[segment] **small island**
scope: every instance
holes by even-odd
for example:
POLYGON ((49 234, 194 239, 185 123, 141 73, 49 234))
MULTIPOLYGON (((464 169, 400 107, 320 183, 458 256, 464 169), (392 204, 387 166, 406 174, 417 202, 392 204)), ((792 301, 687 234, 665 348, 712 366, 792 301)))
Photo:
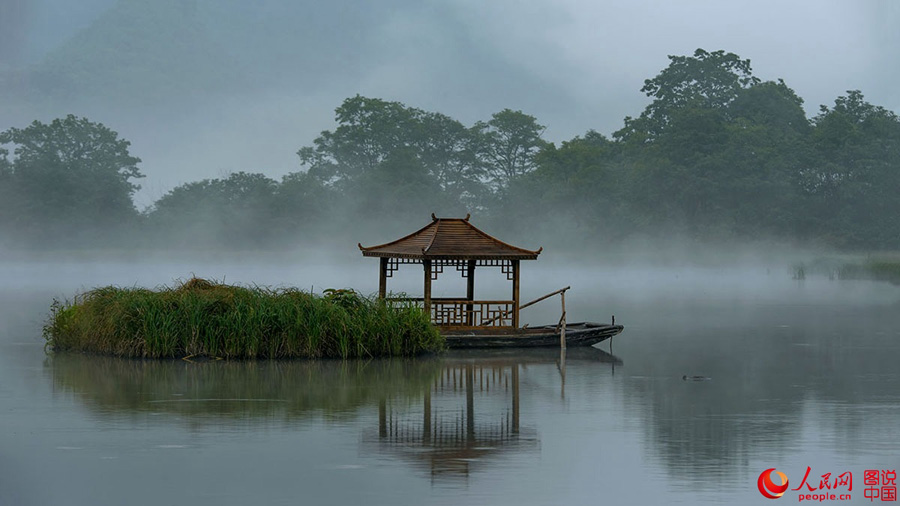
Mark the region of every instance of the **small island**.
POLYGON ((70 351, 138 358, 176 358, 199 357, 231 359, 282 358, 358 358, 388 356, 409 356, 441 351, 445 340, 432 324, 426 312, 412 304, 388 305, 381 299, 361 296, 352 290, 326 290, 322 296, 292 288, 242 287, 193 278, 175 286, 156 289, 107 287, 97 288, 76 296, 71 302, 55 300, 43 331, 47 344, 53 351, 70 351))

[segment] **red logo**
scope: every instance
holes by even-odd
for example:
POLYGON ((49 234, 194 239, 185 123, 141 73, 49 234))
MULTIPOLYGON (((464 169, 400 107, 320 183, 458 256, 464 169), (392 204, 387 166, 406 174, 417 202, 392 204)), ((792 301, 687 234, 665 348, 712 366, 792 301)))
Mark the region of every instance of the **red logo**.
POLYGON ((761 494, 767 498, 772 499, 776 499, 782 496, 789 487, 787 475, 779 471, 775 471, 775 468, 771 468, 762 472, 758 479, 758 488, 761 494), (776 484, 772 479, 773 472, 778 476, 780 483, 776 484))

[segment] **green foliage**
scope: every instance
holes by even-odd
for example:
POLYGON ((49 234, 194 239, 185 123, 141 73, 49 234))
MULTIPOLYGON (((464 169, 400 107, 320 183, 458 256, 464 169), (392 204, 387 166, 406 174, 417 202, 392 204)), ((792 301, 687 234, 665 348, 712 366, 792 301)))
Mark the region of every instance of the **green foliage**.
POLYGON ((840 262, 831 261, 826 264, 825 269, 819 269, 819 274, 826 274, 833 278, 836 273, 839 279, 867 279, 885 281, 895 284, 900 285, 900 258, 895 254, 878 254, 867 258, 859 258, 847 260, 840 262))
POLYGON ((821 107, 821 112, 813 120, 814 130, 811 137, 812 151, 808 164, 800 174, 801 187, 816 218, 812 226, 829 240, 843 246, 862 245, 873 247, 897 247, 900 228, 896 218, 900 212, 900 204, 896 198, 900 183, 900 120, 896 114, 868 103, 859 90, 850 90, 847 96, 838 97, 833 108, 821 107))
POLYGON ((374 168, 348 185, 347 192, 358 209, 371 214, 391 223, 400 224, 405 228, 412 226, 433 211, 446 213, 459 207, 451 196, 443 192, 439 182, 428 173, 421 160, 412 149, 396 150, 374 168))
POLYGON ((314 141, 314 146, 301 148, 298 152, 302 163, 309 166, 309 173, 331 184, 354 179, 372 170, 398 149, 412 147, 423 111, 409 108, 398 102, 389 102, 379 99, 370 99, 358 95, 345 101, 335 111, 335 118, 339 125, 334 131, 324 131, 314 141))
POLYGON ((21 201, 19 194, 16 190, 13 176, 12 165, 7 158, 8 154, 7 150, 0 148, 0 218, 0 234, 11 234, 16 235, 18 226, 19 216, 16 215, 24 205, 21 201))
POLYGON ((505 109, 492 115, 492 119, 486 123, 480 122, 474 126, 483 136, 480 153, 495 188, 501 192, 515 180, 535 169, 536 165, 535 157, 539 151, 549 145, 541 136, 546 127, 537 123, 536 118, 519 111, 505 109))
POLYGON ((724 109, 733 102, 741 91, 760 82, 752 73, 749 60, 741 60, 735 53, 726 53, 722 50, 710 52, 698 48, 692 57, 669 55, 670 65, 652 79, 645 80, 641 91, 654 99, 636 121, 626 117, 626 127, 615 134, 617 138, 626 138, 635 135, 641 138, 653 139, 671 126, 672 115, 680 109, 691 108, 724 109))
POLYGON ((97 353, 126 357, 169 357, 202 356, 234 359, 253 358, 339 357, 344 358, 411 355, 438 351, 443 348, 443 339, 422 309, 411 305, 392 307, 380 300, 362 297, 351 291, 329 291, 324 298, 294 289, 231 286, 194 278, 174 288, 164 287, 155 291, 137 288, 98 288, 79 295, 71 302, 54 302, 43 334, 52 350, 97 353))
POLYGON ((280 182, 244 172, 182 185, 166 194, 139 220, 131 204, 138 159, 127 154, 128 143, 101 125, 73 117, 0 133, 0 230, 13 238, 34 229, 48 238, 85 236, 84 230, 132 226, 151 239, 144 243, 186 247, 258 248, 330 240, 352 243, 408 232, 430 213, 461 216, 470 211, 504 227, 543 227, 539 233, 551 240, 571 238, 572 227, 586 243, 630 235, 676 235, 709 240, 762 237, 809 241, 847 248, 900 248, 900 120, 895 113, 866 102, 861 91, 852 90, 808 120, 801 99, 783 80, 764 81, 753 75, 749 61, 729 52, 697 50, 690 56, 669 56, 669 65, 641 88, 653 100, 637 118, 626 117, 624 127, 609 139, 593 131, 557 145, 542 140, 544 128, 533 116, 507 108, 469 127, 448 116, 381 99, 357 96, 346 99, 335 111, 336 128, 324 132, 297 153, 308 170, 287 175, 280 182), (12 155, 1 144, 15 145, 12 155), (377 238, 368 233, 378 224, 377 238))
POLYGON ((270 223, 275 214, 274 206, 278 183, 262 174, 236 172, 223 179, 207 179, 182 185, 173 189, 157 201, 148 216, 151 226, 155 227, 157 234, 161 233, 169 240, 182 247, 194 245, 201 247, 230 241, 237 250, 243 245, 250 247, 272 239, 278 231, 271 227, 259 227, 260 222, 270 223))
POLYGON ((802 109, 803 101, 781 80, 763 82, 752 75, 749 62, 731 53, 698 51, 691 57, 670 56, 670 66, 646 82, 642 90, 654 99, 639 117, 625 119, 625 128, 616 133, 613 141, 585 136, 546 150, 534 159, 538 169, 521 183, 501 208, 504 215, 525 222, 550 222, 561 230, 571 230, 571 224, 584 235, 672 234, 711 239, 766 236, 819 241, 843 247, 900 247, 900 226, 895 218, 900 212, 895 196, 900 188, 900 128, 895 114, 865 102, 860 92, 850 92, 810 121, 802 109))
POLYGON ((789 233, 785 223, 772 218, 783 218, 793 212, 791 208, 795 195, 792 180, 801 163, 797 156, 803 152, 806 130, 800 125, 795 129, 766 113, 766 108, 779 111, 779 116, 803 117, 799 103, 783 98, 779 86, 767 83, 740 92, 727 108, 687 107, 672 112, 669 117, 669 128, 651 144, 628 152, 645 173, 640 185, 646 194, 643 204, 636 212, 646 215, 646 221, 674 223, 676 228, 693 236, 779 234, 789 233))
POLYGON ((339 196, 341 204, 340 216, 374 215, 402 229, 412 225, 413 217, 432 213, 457 214, 484 194, 480 177, 483 172, 474 151, 476 132, 447 116, 408 107, 400 103, 357 96, 344 101, 336 110, 337 128, 333 131, 325 131, 310 145, 297 151, 302 163, 309 166, 308 174, 339 196))
POLYGON ((36 121, 24 129, 12 128, 0 133, 0 145, 13 145, 12 162, 8 157, 8 150, 0 150, 0 182, 5 188, 4 193, 15 195, 16 204, 9 217, 13 226, 26 236, 42 240, 55 237, 69 229, 92 231, 105 229, 117 231, 124 225, 132 224, 137 216, 131 198, 139 186, 131 181, 143 177, 137 166, 140 159, 129 154, 130 143, 102 124, 70 115, 47 124, 36 121))
POLYGON ((544 128, 531 116, 507 109, 493 115, 490 121, 477 123, 469 128, 445 115, 409 107, 401 103, 357 96, 344 101, 335 111, 338 127, 332 131, 324 131, 311 145, 298 150, 301 163, 309 167, 309 174, 350 196, 349 201, 366 201, 360 208, 368 210, 373 197, 391 205, 401 213, 422 213, 417 203, 406 204, 409 199, 428 191, 429 211, 456 212, 490 203, 492 190, 504 191, 513 180, 534 169, 534 156, 548 144, 540 138, 544 128))
POLYGON ((551 229, 581 232, 585 234, 604 234, 635 226, 628 222, 627 199, 623 194, 625 174, 620 164, 620 150, 618 145, 595 131, 589 131, 584 135, 562 143, 560 147, 548 145, 535 158, 535 170, 513 181, 502 211, 514 223, 525 224, 530 230, 538 224, 544 224, 551 229), (601 196, 595 193, 584 189, 599 189, 601 196), (534 215, 535 210, 541 215, 534 215))

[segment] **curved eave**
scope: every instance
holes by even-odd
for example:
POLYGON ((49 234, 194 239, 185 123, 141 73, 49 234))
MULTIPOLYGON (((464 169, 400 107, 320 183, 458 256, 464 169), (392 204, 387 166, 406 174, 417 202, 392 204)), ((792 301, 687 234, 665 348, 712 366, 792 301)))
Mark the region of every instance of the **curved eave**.
POLYGON ((393 241, 375 246, 365 247, 358 243, 359 248, 364 256, 417 259, 491 259, 534 260, 541 253, 542 249, 534 251, 514 246, 496 238, 469 223, 467 214, 465 219, 453 218, 438 218, 432 213, 432 222, 412 233, 393 241), (440 246, 436 243, 439 233, 443 233, 442 223, 463 225, 468 234, 473 235, 480 241, 484 241, 493 246, 465 247, 465 239, 460 239, 460 231, 449 232, 451 239, 443 239, 440 246), (448 247, 446 242, 448 240, 456 245, 448 247), (408 240, 415 244, 407 244, 408 240))
POLYGON ((407 253, 373 251, 361 249, 363 256, 372 257, 393 258, 417 259, 422 260, 426 259, 433 260, 536 260, 543 248, 531 254, 515 255, 485 255, 469 254, 447 255, 435 255, 407 253))
MULTIPOLYGON (((523 259, 536 259, 543 249, 541 246, 538 250, 529 250, 512 245, 496 238, 476 227, 467 221, 463 222, 474 232, 500 246, 522 254, 522 256, 529 257, 523 259)), ((509 258, 520 255, 511 254, 509 258)))
POLYGON ((362 246, 359 242, 358 246, 365 256, 367 252, 368 252, 397 244, 409 239, 410 239, 423 232, 434 224, 433 222, 407 235, 393 241, 379 245, 367 247, 362 246))

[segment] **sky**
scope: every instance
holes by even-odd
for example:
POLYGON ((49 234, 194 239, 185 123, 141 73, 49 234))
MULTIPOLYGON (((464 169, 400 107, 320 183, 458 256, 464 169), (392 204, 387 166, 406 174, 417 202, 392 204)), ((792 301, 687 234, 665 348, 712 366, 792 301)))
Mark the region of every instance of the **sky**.
POLYGON ((529 9, 515 9, 517 2, 507 0, 484 2, 462 1, 461 15, 504 53, 535 74, 545 73, 596 114, 596 128, 605 134, 620 126, 624 115, 636 115, 647 102, 639 91, 644 79, 652 77, 668 64, 667 55, 689 55, 697 48, 729 51, 751 60, 755 75, 765 80, 782 78, 807 101, 807 111, 815 114, 820 104, 829 104, 848 89, 861 89, 873 103, 900 111, 900 89, 895 85, 900 77, 900 61, 896 60, 900 46, 900 2, 778 1, 637 1, 613 3, 570 0, 531 3, 529 9), (506 23, 495 22, 506 16, 506 23))
MULTIPOLYGON (((261 84, 244 92, 197 98, 171 97, 171 103, 140 108, 72 97, 70 101, 32 109, 20 108, 0 119, 1 129, 74 113, 108 125, 132 142, 132 154, 142 158, 143 188, 136 197, 139 207, 147 206, 178 184, 239 171, 262 172, 274 178, 301 168, 295 151, 313 140, 320 131, 334 128, 333 111, 344 98, 359 94, 404 102, 410 106, 445 113, 469 125, 507 107, 537 116, 549 141, 560 142, 593 129, 608 135, 621 127, 624 116, 638 116, 649 101, 639 88, 668 65, 667 55, 688 55, 698 48, 729 51, 751 60, 755 76, 767 81, 781 78, 803 98, 809 116, 850 89, 860 89, 870 102, 900 113, 900 64, 900 2, 886 1, 649 1, 607 2, 583 0, 491 0, 392 0, 377 5, 384 11, 371 14, 372 6, 347 0, 334 9, 315 4, 291 8, 295 15, 325 23, 334 34, 310 34, 295 51, 321 55, 305 68, 298 64, 278 65, 294 48, 282 48, 258 70, 261 84), (325 57, 344 64, 340 72, 315 68, 325 57), (344 24, 341 18, 357 8, 361 14, 344 24)), ((88 28, 117 0, 89 0, 75 4, 66 0, 0 0, 0 27, 20 34, 3 37, 5 65, 33 66, 88 28)), ((292 25, 248 25, 246 36, 260 42, 250 48, 265 53, 281 40, 269 33, 292 25)), ((277 9, 278 0, 266 0, 268 7, 277 9)))

